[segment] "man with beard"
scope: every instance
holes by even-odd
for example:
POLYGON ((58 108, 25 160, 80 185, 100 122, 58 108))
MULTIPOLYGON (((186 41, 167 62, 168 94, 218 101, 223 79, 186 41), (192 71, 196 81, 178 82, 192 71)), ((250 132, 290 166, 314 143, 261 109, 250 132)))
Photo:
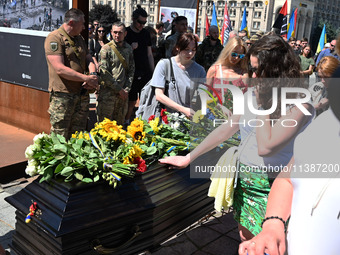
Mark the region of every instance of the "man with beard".
POLYGON ((209 27, 209 36, 207 36, 199 46, 197 50, 196 57, 195 59, 197 63, 203 66, 207 72, 210 67, 217 59, 219 55, 223 48, 223 47, 219 39, 219 34, 218 27, 213 25, 209 27))

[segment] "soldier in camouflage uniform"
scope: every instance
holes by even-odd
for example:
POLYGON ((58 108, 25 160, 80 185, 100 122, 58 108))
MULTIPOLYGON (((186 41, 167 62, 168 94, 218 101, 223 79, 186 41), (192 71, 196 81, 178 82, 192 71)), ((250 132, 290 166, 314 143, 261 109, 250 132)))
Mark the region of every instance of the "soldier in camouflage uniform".
POLYGON ((48 66, 49 78, 50 105, 48 111, 50 115, 51 131, 52 132, 62 135, 66 138, 70 138, 75 131, 81 131, 86 129, 87 120, 89 111, 89 97, 88 90, 95 90, 98 85, 98 81, 94 64, 91 55, 88 53, 86 44, 83 38, 80 34, 84 28, 84 15, 82 11, 73 8, 65 13, 64 22, 60 28, 50 33, 45 40, 45 52, 48 66), (91 75, 85 75, 87 66, 91 75))
POLYGON ((217 59, 219 55, 223 48, 223 47, 219 39, 219 34, 218 27, 213 25, 209 27, 209 34, 198 47, 195 59, 196 62, 204 67, 207 73, 208 70, 217 59))
POLYGON ((128 93, 130 90, 135 70, 134 60, 132 47, 124 41, 124 39, 127 33, 125 26, 122 22, 117 22, 112 25, 111 33, 113 38, 111 42, 103 46, 100 52, 100 58, 99 62, 100 66, 100 86, 97 103, 97 117, 98 121, 102 121, 105 117, 111 120, 116 120, 118 125, 119 124, 123 126, 128 107, 128 93))

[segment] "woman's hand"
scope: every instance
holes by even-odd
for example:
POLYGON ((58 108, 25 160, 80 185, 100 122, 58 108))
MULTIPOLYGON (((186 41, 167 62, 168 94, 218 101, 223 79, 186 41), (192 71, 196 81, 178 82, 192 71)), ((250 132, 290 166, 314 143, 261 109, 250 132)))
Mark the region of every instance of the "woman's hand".
POLYGON ((282 222, 273 220, 265 223, 262 231, 256 236, 250 240, 241 243, 239 247, 239 255, 262 255, 266 254, 275 255, 283 255, 286 249, 285 238, 284 228, 282 222))
POLYGON ((228 119, 232 116, 232 112, 226 107, 218 103, 216 107, 218 109, 222 111, 224 115, 228 117, 228 119))
POLYGON ((190 157, 188 153, 186 156, 173 156, 164 158, 159 160, 159 163, 164 164, 168 164, 172 166, 169 166, 169 169, 179 169, 187 167, 190 163, 190 157))
POLYGON ((183 107, 183 110, 181 111, 186 117, 191 118, 192 118, 195 113, 196 112, 192 109, 188 107, 183 107))

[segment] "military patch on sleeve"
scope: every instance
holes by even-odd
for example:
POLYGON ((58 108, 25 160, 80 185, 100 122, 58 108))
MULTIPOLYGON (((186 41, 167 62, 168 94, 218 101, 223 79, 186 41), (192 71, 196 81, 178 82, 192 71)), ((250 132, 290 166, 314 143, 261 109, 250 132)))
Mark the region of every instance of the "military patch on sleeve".
POLYGON ((56 42, 50 42, 50 49, 54 52, 58 50, 58 43, 56 42))

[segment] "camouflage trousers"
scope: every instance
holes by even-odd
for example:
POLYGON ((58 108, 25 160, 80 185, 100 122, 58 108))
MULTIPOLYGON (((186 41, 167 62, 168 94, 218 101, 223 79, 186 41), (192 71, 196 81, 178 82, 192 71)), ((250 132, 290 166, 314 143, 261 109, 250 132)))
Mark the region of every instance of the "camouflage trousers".
POLYGON ((52 91, 50 94, 50 103, 48 111, 50 115, 51 131, 52 132, 62 135, 68 140, 75 131, 82 131, 86 130, 86 128, 89 112, 89 96, 88 92, 82 95, 79 93, 70 93, 56 92, 52 91))
POLYGON ((96 113, 97 111, 97 119, 99 123, 105 119, 103 118, 107 118, 111 120, 115 120, 119 125, 123 125, 124 123, 128 108, 128 99, 124 100, 120 98, 119 93, 113 91, 112 89, 108 88, 101 87, 99 91, 97 102, 96 113))

